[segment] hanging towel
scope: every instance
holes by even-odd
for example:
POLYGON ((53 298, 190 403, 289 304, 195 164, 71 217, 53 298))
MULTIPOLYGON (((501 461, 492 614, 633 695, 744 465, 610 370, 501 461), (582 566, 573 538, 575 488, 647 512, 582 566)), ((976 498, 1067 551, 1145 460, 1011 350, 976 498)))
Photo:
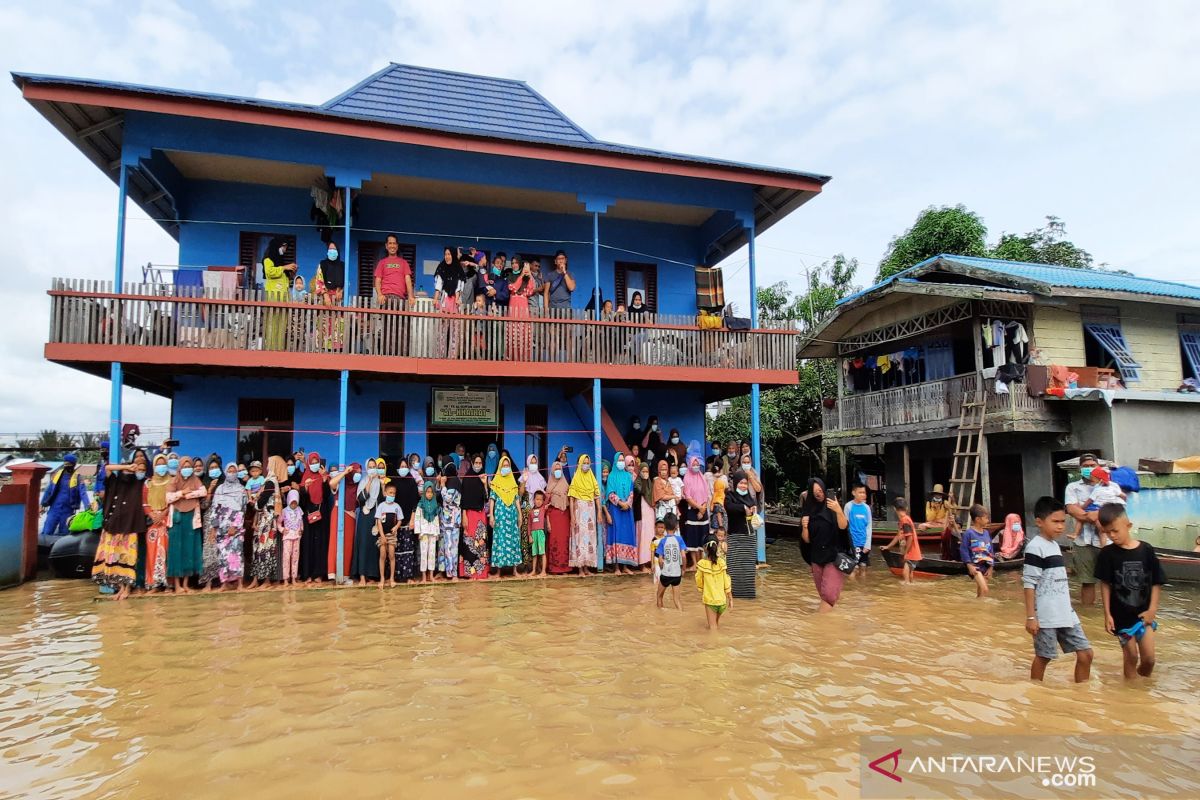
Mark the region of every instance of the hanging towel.
POLYGON ((886 374, 889 370, 891 366, 890 356, 882 355, 876 358, 876 365, 882 373, 886 374))
POLYGON ((992 329, 991 320, 983 322, 981 334, 984 345, 989 348, 992 347, 992 329))

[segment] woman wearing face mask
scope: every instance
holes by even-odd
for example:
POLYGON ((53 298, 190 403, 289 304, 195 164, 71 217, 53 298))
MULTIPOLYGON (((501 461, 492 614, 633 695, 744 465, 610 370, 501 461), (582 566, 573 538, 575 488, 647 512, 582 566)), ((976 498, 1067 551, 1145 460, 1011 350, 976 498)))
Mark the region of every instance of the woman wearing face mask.
POLYGON ((214 454, 209 457, 202 480, 206 487, 207 494, 200 502, 202 521, 202 561, 198 581, 202 592, 209 592, 218 580, 219 563, 217 545, 218 532, 215 524, 212 504, 217 488, 223 480, 224 465, 220 456, 214 454))
POLYGON ((606 483, 604 495, 609 522, 608 544, 606 548, 606 561, 615 564, 618 574, 631 574, 639 564, 637 532, 633 511, 635 501, 633 479, 628 470, 624 454, 617 453, 613 461, 613 465, 606 483))
POLYGON ((517 567, 522 563, 520 532, 522 513, 518 497, 519 487, 513 475, 511 461, 506 457, 501 457, 497 473, 492 477, 489 500, 489 521, 493 529, 493 546, 490 554, 491 578, 500 578, 504 569, 517 567))
POLYGON ((188 580, 200 572, 202 564, 202 557, 200 500, 208 495, 202 480, 195 473, 197 461, 185 456, 179 459, 178 475, 174 478, 166 498, 171 507, 171 524, 168 536, 168 577, 172 579, 173 588, 176 593, 189 593, 188 580))
POLYGON ((638 523, 638 564, 644 568, 651 563, 653 557, 651 545, 654 537, 656 522, 653 501, 653 489, 654 483, 651 476, 649 464, 639 461, 636 465, 637 475, 634 485, 637 503, 640 508, 640 519, 638 523))
POLYGON ((648 420, 648 426, 640 444, 643 452, 643 459, 650 462, 653 474, 657 472, 657 464, 666 457, 666 448, 660 430, 658 416, 651 416, 648 420))
POLYGON ((640 444, 645 435, 639 417, 635 415, 630 418, 629 424, 624 437, 626 446, 630 447, 640 444))
MULTIPOLYGON (((460 313, 458 292, 465 278, 458 256, 452 248, 448 246, 444 247, 443 258, 436 269, 434 275, 435 286, 434 299, 435 309, 442 313, 454 315, 460 313)), ((459 333, 462 326, 459 318, 442 321, 438 328, 438 338, 435 349, 435 358, 457 358, 459 353, 459 333)))
POLYGON ((641 291, 634 291, 630 299, 630 303, 627 310, 627 314, 632 321, 641 321, 648 310, 644 303, 641 291))
POLYGON ((419 539, 416 533, 414 515, 418 510, 425 479, 422 474, 419 456, 414 454, 416 469, 410 468, 409 476, 416 480, 400 480, 395 484, 397 489, 396 500, 401 509, 402 524, 398 532, 395 556, 395 572, 396 580, 406 583, 414 582, 420 575, 419 564, 419 539))
POLYGON ((665 445, 665 454, 668 460, 670 466, 676 467, 679 471, 681 475, 687 470, 687 445, 682 442, 680 433, 678 429, 672 427, 665 445))
POLYGON ((582 454, 578 459, 576 471, 570 485, 568 495, 571 500, 571 528, 569 550, 569 565, 578 569, 580 578, 590 574, 588 569, 595 569, 598 563, 597 536, 601 510, 601 492, 588 455, 582 454))
MULTIPOLYGON (((331 241, 326 243, 326 258, 319 263, 314 278, 315 292, 319 303, 326 306, 335 307, 342 305, 345 286, 345 263, 340 259, 337 245, 331 241)), ((320 324, 320 330, 323 340, 322 345, 327 350, 341 350, 344 333, 344 321, 340 314, 330 312, 320 324)))
POLYGON ((461 480, 463 532, 460 544, 460 578, 487 579, 489 572, 487 503, 489 492, 488 480, 484 471, 485 461, 482 455, 477 454, 471 458, 469 474, 461 480))
POLYGON ((356 488, 356 530, 363 531, 364 535, 355 537, 353 548, 348 570, 350 578, 357 581, 360 586, 365 586, 368 580, 375 581, 380 579, 379 564, 379 549, 376 545, 376 538, 370 534, 374 527, 376 518, 376 508, 383 498, 383 489, 391 481, 386 476, 386 462, 381 458, 370 458, 366 463, 366 468, 356 488))
POLYGON ((326 567, 330 520, 330 507, 327 477, 321 467, 319 454, 315 451, 307 455, 305 474, 300 479, 300 508, 304 515, 304 523, 300 544, 299 563, 297 576, 305 581, 305 585, 311 585, 313 581, 323 581, 327 576, 326 567))
POLYGON ((459 565, 459 546, 462 534, 462 482, 455 467, 454 462, 450 461, 444 465, 438 489, 438 493, 441 501, 439 515, 440 539, 439 543, 438 570, 450 581, 457 581, 459 565))
POLYGON ((362 466, 355 461, 331 476, 329 485, 332 492, 332 511, 333 515, 343 514, 342 542, 343 546, 343 566, 340 576, 337 570, 337 537, 336 522, 331 522, 330 541, 327 558, 327 574, 336 576, 338 582, 348 576, 353 552, 353 543, 357 528, 357 485, 362 479, 362 466), (341 494, 345 491, 344 510, 341 494))
POLYGON ((281 456, 269 456, 262 484, 253 500, 252 506, 255 512, 254 523, 251 534, 251 556, 246 572, 251 577, 250 590, 268 588, 277 573, 282 577, 282 549, 277 528, 283 505, 283 498, 288 482, 286 463, 281 456))
POLYGON ((696 553, 697 561, 705 540, 709 538, 710 529, 709 510, 711 495, 708 484, 704 476, 699 456, 692 458, 685 471, 682 503, 683 537, 688 551, 696 553))
POLYGON ((546 555, 547 573, 552 574, 565 574, 570 571, 570 546, 571 526, 569 486, 561 460, 555 460, 552 465, 545 490, 546 524, 546 555))
POLYGON ((235 588, 240 591, 243 585, 244 565, 243 539, 244 535, 244 516, 247 499, 246 489, 238 477, 238 466, 231 463, 225 468, 223 481, 218 484, 212 496, 211 510, 212 524, 217 533, 218 577, 223 589, 235 588))
POLYGON ((417 485, 418 489, 423 485, 424 480, 422 470, 422 461, 419 453, 411 453, 408 458, 408 466, 409 468, 408 477, 417 485))
POLYGON ((717 472, 721 472, 721 466, 723 466, 722 451, 719 441, 711 442, 710 452, 705 461, 705 471, 711 473, 714 462, 718 466, 717 472))
POLYGON ((522 507, 522 524, 521 537, 522 565, 532 567, 533 561, 532 539, 529 529, 530 514, 536 492, 545 490, 547 482, 539 470, 538 456, 532 454, 527 457, 526 464, 520 475, 519 482, 522 507))
POLYGON ((755 576, 756 568, 756 540, 749 522, 749 516, 761 511, 753 497, 747 475, 739 470, 728 478, 733 490, 726 493, 724 504, 728 519, 727 538, 727 565, 731 580, 733 596, 737 598, 756 598, 755 576))
POLYGON ((107 498, 102 530, 92 572, 93 581, 102 586, 108 586, 117 591, 113 599, 122 600, 127 598, 137 579, 138 550, 139 538, 144 538, 146 531, 146 515, 143 508, 144 486, 147 467, 144 454, 139 454, 128 464, 109 464, 105 466, 107 498))
POLYGON ((499 465, 500 455, 497 443, 490 443, 487 447, 484 469, 485 475, 494 475, 499 465))
POLYGON ((168 533, 170 522, 170 507, 166 496, 174 481, 167 473, 167 456, 160 454, 155 457, 148 476, 144 482, 143 510, 148 523, 145 556, 140 560, 144 561, 144 584, 147 591, 166 589, 168 584, 167 570, 168 558, 168 533))
MULTIPOLYGON (((274 237, 270 241, 262 258, 265 298, 268 302, 283 303, 288 301, 292 280, 298 268, 294 260, 287 258, 287 243, 282 237, 274 237)), ((281 309, 274 309, 266 311, 264 326, 264 348, 276 350, 283 349, 288 316, 288 311, 281 309)))
POLYGON ((747 446, 743 451, 740 460, 740 470, 746 476, 751 499, 754 503, 758 510, 760 519, 763 519, 763 525, 751 531, 752 536, 755 542, 756 554, 756 562, 759 552, 765 552, 765 520, 764 516, 765 504, 765 494, 763 485, 753 466, 752 457, 747 446))

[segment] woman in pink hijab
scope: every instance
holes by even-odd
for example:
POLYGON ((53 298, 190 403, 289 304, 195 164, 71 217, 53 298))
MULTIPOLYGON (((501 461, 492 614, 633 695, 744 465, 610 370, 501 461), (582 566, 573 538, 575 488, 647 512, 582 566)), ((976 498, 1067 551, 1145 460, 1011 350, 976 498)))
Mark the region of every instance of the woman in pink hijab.
POLYGON ((1004 559, 1011 559, 1017 557, 1022 551, 1025 540, 1025 535, 1021 517, 1016 514, 1008 514, 1005 519, 1004 527, 1002 531, 999 552, 1000 557, 1004 559))
POLYGON ((699 457, 694 456, 690 459, 684 480, 682 508, 683 514, 682 534, 688 551, 699 552, 710 532, 708 508, 711 497, 711 492, 703 473, 703 463, 699 457))

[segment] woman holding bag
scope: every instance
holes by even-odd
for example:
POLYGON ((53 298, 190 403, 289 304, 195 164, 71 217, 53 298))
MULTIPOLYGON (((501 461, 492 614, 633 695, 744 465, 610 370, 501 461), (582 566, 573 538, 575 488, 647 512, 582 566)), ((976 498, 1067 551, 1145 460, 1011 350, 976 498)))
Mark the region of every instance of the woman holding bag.
MULTIPOLYGON (((808 485, 805 505, 802 514, 802 554, 809 563, 820 600, 819 614, 831 611, 839 598, 846 576, 837 566, 839 550, 844 551, 849 546, 848 521, 841 506, 835 499, 828 497, 823 481, 818 478, 810 478, 808 485)), ((730 511, 731 526, 735 514, 730 511)))

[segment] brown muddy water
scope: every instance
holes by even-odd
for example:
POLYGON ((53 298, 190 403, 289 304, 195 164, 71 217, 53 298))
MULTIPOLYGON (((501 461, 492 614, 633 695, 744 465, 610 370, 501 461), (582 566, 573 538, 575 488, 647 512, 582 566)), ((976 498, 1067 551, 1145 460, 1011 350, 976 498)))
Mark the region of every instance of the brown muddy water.
MULTIPOLYGON (((1105 637, 1098 608, 1083 612, 1083 624, 1097 649, 1092 681, 1076 687, 1066 658, 1051 664, 1044 687, 1026 680, 1031 652, 1016 575, 1002 575, 990 599, 978 601, 967 579, 931 579, 906 588, 878 565, 863 584, 849 584, 835 613, 818 616, 812 582, 791 545, 771 550, 772 568, 761 572, 758 601, 737 601, 718 634, 708 634, 695 585, 684 582, 682 613, 654 608, 649 576, 136 599, 126 603, 93 602, 94 589, 84 582, 41 582, 0 593, 0 796, 45 798, 382 797, 679 798, 857 797, 859 781, 858 737, 866 735, 1179 733, 1200 729, 1200 592, 1169 589, 1162 607, 1156 676, 1131 686, 1122 680, 1119 649, 1105 637)), ((1192 766, 1166 761, 1152 767, 1158 779, 1200 791, 1192 766)), ((1140 779, 1132 772, 1122 790, 1141 797, 1140 779)))

